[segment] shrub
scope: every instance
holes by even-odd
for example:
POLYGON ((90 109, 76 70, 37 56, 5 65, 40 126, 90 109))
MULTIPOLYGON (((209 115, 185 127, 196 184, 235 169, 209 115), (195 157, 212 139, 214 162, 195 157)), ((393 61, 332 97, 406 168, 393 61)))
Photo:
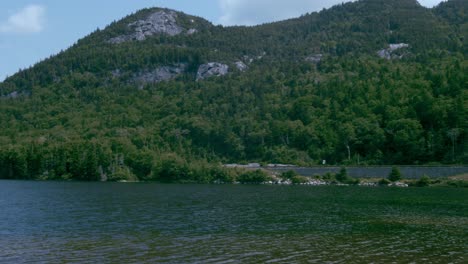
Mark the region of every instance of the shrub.
POLYGON ((116 166, 114 170, 114 172, 109 175, 107 180, 110 181, 137 181, 138 179, 132 172, 128 167, 124 166, 116 166))
POLYGON ((339 170, 341 171, 335 176, 336 180, 342 183, 344 183, 348 181, 348 177, 347 172, 345 167, 343 167, 339 170))
POLYGON ((429 186, 431 182, 429 177, 425 175, 423 176, 417 181, 416 182, 416 186, 419 187, 425 187, 429 186))
POLYGON ((360 179, 356 178, 349 177, 346 183, 349 184, 358 185, 361 181, 360 179))
POLYGON ((281 174, 281 178, 286 179, 292 179, 297 176, 299 175, 294 171, 292 170, 287 170, 289 171, 284 172, 281 174))
POLYGON ((394 182, 398 181, 402 179, 402 176, 400 170, 399 171, 398 167, 392 167, 392 169, 388 177, 388 180, 392 181, 390 182, 394 182))
POLYGON ((154 162, 154 156, 152 152, 146 149, 143 150, 139 151, 127 155, 125 164, 126 163, 131 169, 133 174, 135 174, 139 179, 144 180, 149 180, 153 166, 154 162))
POLYGON ((327 174, 326 172, 324 176, 323 174, 323 179, 326 180, 334 180, 335 178, 333 174, 329 172, 327 172, 327 174))
POLYGON ((223 168, 216 166, 211 168, 210 173, 212 180, 217 181, 219 181, 223 183, 233 183, 235 178, 234 173, 234 171, 223 168))
POLYGON ((449 180, 447 183, 447 185, 454 187, 463 188, 468 188, 468 181, 458 180, 449 180))
POLYGON ((340 171, 335 177, 337 181, 341 183, 353 185, 354 184, 359 184, 360 180, 358 179, 353 178, 349 176, 348 175, 345 167, 342 167, 340 170, 340 171))
POLYGON ((291 178, 291 182, 294 184, 300 184, 308 182, 308 178, 307 177, 296 175, 298 176, 295 176, 291 178))
POLYGON ((166 183, 178 182, 189 179, 189 169, 185 160, 178 156, 173 154, 167 154, 162 156, 158 162, 154 165, 152 172, 152 179, 158 181, 166 183))
POLYGON ((266 181, 270 180, 270 178, 264 171, 260 170, 256 170, 254 171, 247 171, 239 175, 237 179, 240 183, 262 183, 266 181))
POLYGON ((390 180, 383 178, 385 179, 382 179, 377 183, 382 186, 385 185, 385 186, 391 183, 391 181, 388 181, 390 180))

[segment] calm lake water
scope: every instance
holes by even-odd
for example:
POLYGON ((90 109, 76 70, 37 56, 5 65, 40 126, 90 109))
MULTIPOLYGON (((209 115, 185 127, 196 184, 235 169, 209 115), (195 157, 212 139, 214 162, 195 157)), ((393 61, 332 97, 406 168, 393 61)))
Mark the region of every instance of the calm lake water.
POLYGON ((109 183, 43 182, 0 181, 0 262, 15 263, 35 262, 60 263, 114 263, 118 262, 169 263, 291 263, 351 263, 388 262, 409 263, 468 263, 468 189, 422 188, 395 189, 391 188, 279 186, 119 184, 109 183))

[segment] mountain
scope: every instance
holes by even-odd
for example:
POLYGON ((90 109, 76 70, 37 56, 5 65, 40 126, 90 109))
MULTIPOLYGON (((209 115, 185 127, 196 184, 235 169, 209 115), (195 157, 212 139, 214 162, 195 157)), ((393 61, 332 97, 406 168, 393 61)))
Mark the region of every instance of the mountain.
POLYGON ((414 0, 362 0, 335 6, 329 9, 304 15, 298 18, 250 27, 218 27, 203 19, 172 10, 157 8, 144 9, 87 36, 65 51, 16 74, 0 84, 0 178, 34 178, 95 180, 144 179, 172 181, 210 181, 227 174, 215 164, 234 162, 291 163, 301 165, 326 164, 399 164, 464 163, 468 162, 466 104, 467 94, 466 1, 451 0, 429 10, 414 0))
POLYGON ((441 18, 451 26, 455 31, 456 35, 460 37, 460 41, 463 45, 464 49, 464 53, 466 54, 468 45, 468 20, 466 14, 468 7, 468 2, 463 0, 453 0, 449 1, 443 2, 438 6, 434 9, 434 13, 441 18))

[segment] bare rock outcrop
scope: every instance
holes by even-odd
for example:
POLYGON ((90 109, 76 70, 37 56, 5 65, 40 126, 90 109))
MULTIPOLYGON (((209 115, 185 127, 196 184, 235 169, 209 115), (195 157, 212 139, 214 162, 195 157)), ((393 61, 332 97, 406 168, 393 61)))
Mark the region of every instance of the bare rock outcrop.
POLYGON ((248 68, 248 67, 245 63, 241 61, 237 61, 236 63, 235 61, 235 65, 238 70, 242 72, 246 71, 248 68))
POLYGON ((210 77, 217 76, 223 76, 229 73, 229 67, 228 65, 216 62, 209 62, 211 63, 204 64, 199 66, 197 74, 197 81, 205 79, 210 77))
POLYGON ((138 83, 157 83, 159 82, 171 80, 175 78, 179 75, 184 73, 186 69, 187 65, 185 64, 178 64, 180 65, 169 66, 165 66, 157 68, 151 71, 144 71, 137 74, 134 76, 133 80, 138 83))
POLYGON ((16 91, 11 92, 10 94, 6 95, 6 98, 9 98, 14 99, 19 97, 20 95, 21 94, 16 91))
POLYGON ((111 39, 107 42, 114 44, 118 44, 124 42, 136 40, 139 41, 145 40, 147 37, 159 34, 166 34, 172 36, 181 34, 185 29, 177 24, 177 14, 175 11, 167 10, 160 10, 154 13, 153 13, 144 20, 139 20, 129 24, 128 25, 132 33, 125 35, 119 36, 111 39))
POLYGON ((16 91, 14 91, 10 93, 2 96, 0 94, 0 98, 3 99, 16 99, 20 97, 27 97, 31 95, 31 93, 29 92, 24 91, 20 92, 16 91))
POLYGON ((187 31, 187 35, 192 35, 198 32, 198 30, 194 28, 192 28, 187 31))
POLYGON ((397 44, 389 44, 389 46, 388 47, 377 52, 378 56, 381 58, 389 60, 394 59, 400 59, 404 56, 395 52, 397 51, 409 47, 409 44, 403 43, 399 43, 397 44))
POLYGON ((316 63, 320 63, 323 57, 323 54, 314 54, 312 55, 311 55, 305 58, 305 59, 307 62, 316 63))

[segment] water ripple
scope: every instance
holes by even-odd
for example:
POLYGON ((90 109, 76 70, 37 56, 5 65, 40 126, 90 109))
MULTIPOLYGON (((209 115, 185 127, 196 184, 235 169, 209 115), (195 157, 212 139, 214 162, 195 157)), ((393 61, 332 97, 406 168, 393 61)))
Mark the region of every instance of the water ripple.
POLYGON ((0 182, 0 262, 13 263, 225 263, 444 263, 468 263, 468 218, 467 191, 455 189, 414 189, 409 190, 319 187, 315 188, 265 186, 191 186, 140 184, 55 183, 20 182, 0 182))

